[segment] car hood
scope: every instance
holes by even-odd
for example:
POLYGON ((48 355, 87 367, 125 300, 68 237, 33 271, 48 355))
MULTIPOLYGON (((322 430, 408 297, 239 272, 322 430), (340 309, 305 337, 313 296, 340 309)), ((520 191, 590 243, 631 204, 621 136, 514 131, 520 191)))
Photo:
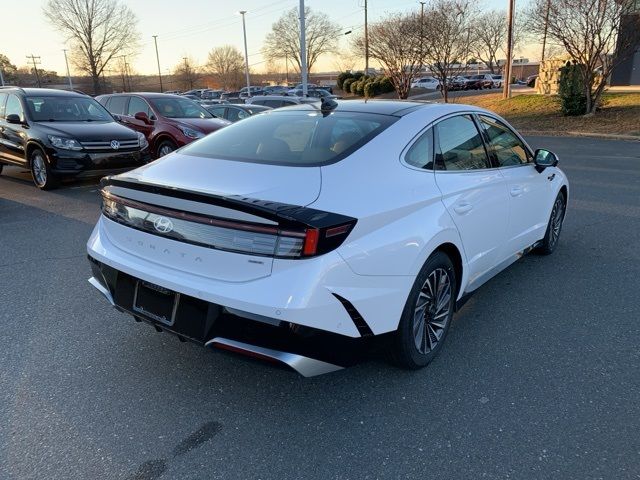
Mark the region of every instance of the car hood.
POLYGON ((191 128, 195 128, 205 133, 210 133, 230 124, 231 123, 226 120, 214 118, 199 118, 195 119, 187 118, 182 118, 178 119, 171 119, 179 125, 191 128))
POLYGON ((297 167, 270 165, 247 162, 217 159, 182 154, 177 151, 135 170, 119 175, 118 178, 129 179, 145 183, 216 195, 221 197, 238 196, 302 206, 308 205, 314 202, 320 193, 321 181, 320 167, 297 167))
POLYGON ((137 133, 129 128, 115 122, 36 122, 46 134, 73 138, 80 141, 99 141, 126 140, 137 139, 137 133))

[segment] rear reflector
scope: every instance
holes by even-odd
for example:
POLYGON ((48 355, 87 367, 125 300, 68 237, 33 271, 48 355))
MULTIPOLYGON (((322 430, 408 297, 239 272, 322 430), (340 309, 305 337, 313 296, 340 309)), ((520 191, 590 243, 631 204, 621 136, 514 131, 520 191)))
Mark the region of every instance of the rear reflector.
POLYGON ((306 232, 303 250, 303 254, 306 256, 311 256, 316 254, 318 245, 319 232, 318 229, 307 229, 306 232))

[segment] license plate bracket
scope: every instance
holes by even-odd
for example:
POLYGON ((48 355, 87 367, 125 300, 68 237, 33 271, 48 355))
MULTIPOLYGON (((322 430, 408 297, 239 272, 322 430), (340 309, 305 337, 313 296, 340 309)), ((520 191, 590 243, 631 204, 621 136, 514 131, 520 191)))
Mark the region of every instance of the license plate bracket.
POLYGON ((132 307, 133 311, 168 326, 172 326, 175 322, 176 314, 180 298, 180 294, 155 284, 141 280, 137 280, 136 284, 132 307))

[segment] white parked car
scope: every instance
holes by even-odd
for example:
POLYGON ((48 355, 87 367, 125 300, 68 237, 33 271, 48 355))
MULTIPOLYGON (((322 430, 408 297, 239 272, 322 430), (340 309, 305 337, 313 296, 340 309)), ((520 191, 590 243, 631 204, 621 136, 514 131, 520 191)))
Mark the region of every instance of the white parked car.
POLYGON ((411 88, 423 88, 428 89, 439 90, 441 87, 440 81, 433 77, 423 77, 414 80, 411 84, 411 88))
POLYGON ((306 376, 340 368, 330 362, 300 353, 294 341, 288 348, 268 343, 263 333, 248 340, 221 326, 245 323, 289 335, 303 344, 331 339, 359 339, 388 333, 388 347, 396 362, 407 369, 426 366, 440 350, 456 309, 478 287, 531 249, 548 255, 556 249, 567 205, 568 183, 553 153, 543 150, 534 151, 506 121, 490 112, 472 106, 393 101, 352 101, 300 105, 253 116, 206 136, 165 157, 130 172, 105 178, 101 183, 102 214, 87 244, 93 275, 90 282, 118 309, 188 340, 286 362, 306 376))
POLYGON ((311 97, 303 97, 283 95, 265 95, 263 96, 254 96, 245 100, 245 104, 261 105, 273 108, 277 108, 302 104, 307 103, 319 103, 321 98, 311 97))

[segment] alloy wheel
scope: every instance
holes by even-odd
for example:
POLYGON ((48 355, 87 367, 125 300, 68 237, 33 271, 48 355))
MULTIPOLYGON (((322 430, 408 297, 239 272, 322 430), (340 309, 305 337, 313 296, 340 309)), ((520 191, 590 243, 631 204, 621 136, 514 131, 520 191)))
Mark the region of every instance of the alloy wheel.
POLYGON ((414 310, 413 325, 414 342, 419 353, 424 354, 431 352, 442 338, 451 315, 452 282, 450 276, 444 268, 436 268, 427 278, 417 298, 414 310))
POLYGON ((556 244, 559 238, 562 226, 564 215, 564 203, 562 198, 558 196, 554 205, 551 216, 550 246, 554 246, 556 244))
POLYGON ((32 171, 35 182, 37 186, 41 187, 46 184, 47 180, 47 170, 46 166, 45 161, 41 152, 37 150, 32 154, 32 171))
POLYGON ((158 152, 160 157, 170 154, 174 149, 169 145, 167 144, 163 144, 165 145, 162 145, 158 152))

